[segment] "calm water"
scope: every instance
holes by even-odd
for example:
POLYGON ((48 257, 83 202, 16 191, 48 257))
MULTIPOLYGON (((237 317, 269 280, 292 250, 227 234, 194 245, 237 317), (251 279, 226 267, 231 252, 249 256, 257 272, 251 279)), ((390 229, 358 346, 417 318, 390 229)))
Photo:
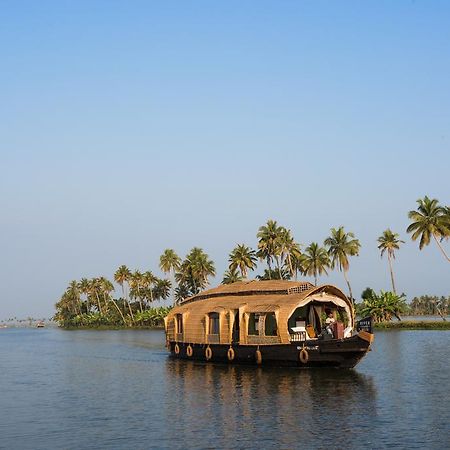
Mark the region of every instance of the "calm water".
POLYGON ((73 449, 222 448, 388 448, 449 448, 450 438, 450 331, 398 331, 378 332, 373 349, 354 371, 274 369, 221 366, 171 360, 165 352, 163 332, 157 331, 64 331, 56 329, 0 329, 0 449, 73 449))

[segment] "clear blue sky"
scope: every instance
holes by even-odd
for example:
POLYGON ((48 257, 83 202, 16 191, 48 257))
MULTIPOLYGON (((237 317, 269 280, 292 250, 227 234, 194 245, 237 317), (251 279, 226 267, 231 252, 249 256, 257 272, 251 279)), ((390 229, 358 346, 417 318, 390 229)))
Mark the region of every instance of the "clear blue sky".
MULTIPOLYGON (((387 261, 380 259, 376 238, 389 226, 406 241, 395 261, 398 288, 411 296, 425 294, 450 295, 449 266, 433 243, 421 253, 406 233, 408 211, 415 208, 417 198, 428 195, 450 204, 450 3, 446 1, 229 1, 225 2, 61 1, 4 1, 0 3, 0 149, 2 162, 0 208, 0 318, 52 315, 54 305, 71 279, 104 275, 111 278, 118 265, 158 272, 158 256, 169 246, 183 256, 194 246, 201 246, 215 260, 219 282, 227 264, 228 252, 239 242, 256 247, 256 230, 271 217, 292 230, 299 243, 322 242, 331 228, 343 225, 361 240, 361 256, 352 259, 349 276, 356 294, 366 287, 389 289, 387 261)), ((346 287, 341 273, 320 280, 346 287)))

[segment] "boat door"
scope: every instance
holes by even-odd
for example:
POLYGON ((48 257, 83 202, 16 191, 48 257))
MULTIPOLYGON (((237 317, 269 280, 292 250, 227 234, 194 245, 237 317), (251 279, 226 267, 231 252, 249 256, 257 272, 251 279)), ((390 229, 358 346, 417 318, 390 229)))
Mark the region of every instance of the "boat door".
POLYGON ((239 310, 234 310, 234 320, 232 334, 232 343, 239 343, 240 330, 239 317, 239 310))

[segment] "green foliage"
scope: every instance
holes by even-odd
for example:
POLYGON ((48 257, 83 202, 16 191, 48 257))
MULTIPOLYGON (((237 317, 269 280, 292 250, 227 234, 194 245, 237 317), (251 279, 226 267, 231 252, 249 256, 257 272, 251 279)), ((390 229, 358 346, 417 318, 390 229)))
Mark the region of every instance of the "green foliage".
POLYGON ((98 327, 103 326, 160 325, 162 319, 166 313, 167 308, 149 308, 149 302, 166 299, 169 295, 171 285, 170 281, 152 276, 150 272, 142 273, 138 271, 131 273, 126 266, 121 266, 115 274, 115 281, 121 285, 125 298, 115 299, 111 295, 114 290, 113 284, 104 277, 89 279, 83 278, 80 282, 72 281, 56 304, 56 313, 53 319, 63 327, 98 327), (125 283, 129 286, 130 296, 133 302, 128 301, 128 291, 125 287, 125 283), (148 310, 154 311, 150 316, 141 315, 148 310), (156 312, 161 316, 155 320, 156 312))
POLYGON ((376 295, 374 290, 372 288, 368 287, 362 292, 361 297, 364 300, 366 300, 376 295))
POLYGON ((417 210, 409 211, 408 216, 412 222, 407 229, 407 233, 412 233, 411 238, 414 241, 420 238, 419 245, 419 249, 421 250, 430 243, 432 237, 449 263, 450 259, 445 252, 439 241, 450 237, 450 209, 448 206, 444 207, 440 206, 437 199, 431 199, 426 196, 422 199, 417 199, 418 206, 417 210))
POLYGON ((314 276, 316 286, 317 284, 317 276, 324 274, 328 275, 327 269, 330 268, 331 262, 329 255, 326 249, 319 246, 317 242, 313 242, 305 249, 305 253, 302 254, 300 258, 300 262, 303 273, 309 276, 314 276))
POLYGON ((296 274, 297 266, 294 262, 295 259, 300 257, 300 245, 295 242, 290 230, 282 226, 278 226, 277 222, 273 220, 268 220, 266 224, 260 227, 257 234, 258 242, 258 251, 256 255, 262 260, 266 261, 268 265, 268 278, 263 279, 286 279, 282 272, 283 270, 289 272, 288 280, 296 274), (275 275, 272 269, 272 264, 275 259, 278 275, 275 275))
POLYGON ((409 314, 414 315, 438 315, 445 316, 449 314, 450 310, 450 297, 442 297, 423 295, 425 296, 415 297, 413 298, 410 304, 409 310, 409 314))
POLYGON ((150 327, 163 326, 164 324, 164 319, 170 311, 172 307, 161 307, 157 308, 151 308, 142 312, 137 312, 135 316, 135 321, 141 325, 152 326, 150 327))
POLYGON ((450 330, 450 322, 440 321, 402 321, 400 322, 381 322, 374 325, 376 329, 396 329, 419 330, 450 330))
POLYGON ((244 280, 243 279, 242 275, 235 269, 231 269, 226 270, 223 277, 222 284, 231 284, 237 282, 244 280))
POLYGON ((194 247, 182 262, 178 270, 175 274, 175 278, 178 283, 178 290, 175 291, 175 296, 178 302, 184 298, 196 294, 205 288, 208 284, 208 278, 211 276, 215 276, 215 267, 213 261, 209 259, 209 256, 200 248, 194 247), (187 296, 185 297, 181 297, 182 294, 187 296))
POLYGON ((371 316, 375 323, 389 321, 390 321, 394 315, 398 320, 401 320, 400 315, 406 311, 407 307, 404 294, 398 295, 390 291, 386 292, 381 290, 378 296, 374 291, 365 299, 359 311, 359 313, 362 317, 371 316))
POLYGON ((239 269, 241 273, 241 278, 247 278, 248 270, 252 270, 253 271, 256 267, 256 260, 257 262, 256 252, 243 244, 238 244, 232 251, 229 256, 229 273, 235 273, 239 269))
POLYGON ((260 275, 256 276, 256 279, 261 280, 281 280, 279 279, 286 280, 290 280, 291 278, 291 274, 285 269, 283 268, 279 270, 281 271, 272 271, 272 273, 269 269, 265 269, 262 275, 260 275))

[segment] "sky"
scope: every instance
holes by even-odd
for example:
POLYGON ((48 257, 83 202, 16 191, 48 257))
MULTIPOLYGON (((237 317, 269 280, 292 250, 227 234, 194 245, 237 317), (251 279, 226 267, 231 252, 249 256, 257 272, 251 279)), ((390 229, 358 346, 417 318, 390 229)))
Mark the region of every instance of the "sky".
MULTIPOLYGON (((450 295, 449 266, 434 243, 421 251, 406 232, 408 211, 417 208, 416 200, 427 195, 448 206, 450 199, 450 3, 446 1, 195 1, 0 1, 0 249, 0 318, 49 317, 70 280, 104 275, 110 279, 122 263, 133 269, 158 271, 159 257, 166 248, 173 248, 183 258, 193 246, 202 247, 214 261, 218 275, 210 284, 220 283, 231 249, 240 242, 255 248, 257 231, 269 218, 290 229, 303 248, 313 241, 322 243, 333 227, 343 226, 361 241, 360 255, 351 259, 349 277, 356 296, 368 285, 376 290, 391 288, 387 260, 380 257, 376 239, 388 226, 404 240, 394 265, 397 289, 411 298, 420 295, 450 295)), ((335 272, 319 280, 347 289, 342 273, 335 272)))

